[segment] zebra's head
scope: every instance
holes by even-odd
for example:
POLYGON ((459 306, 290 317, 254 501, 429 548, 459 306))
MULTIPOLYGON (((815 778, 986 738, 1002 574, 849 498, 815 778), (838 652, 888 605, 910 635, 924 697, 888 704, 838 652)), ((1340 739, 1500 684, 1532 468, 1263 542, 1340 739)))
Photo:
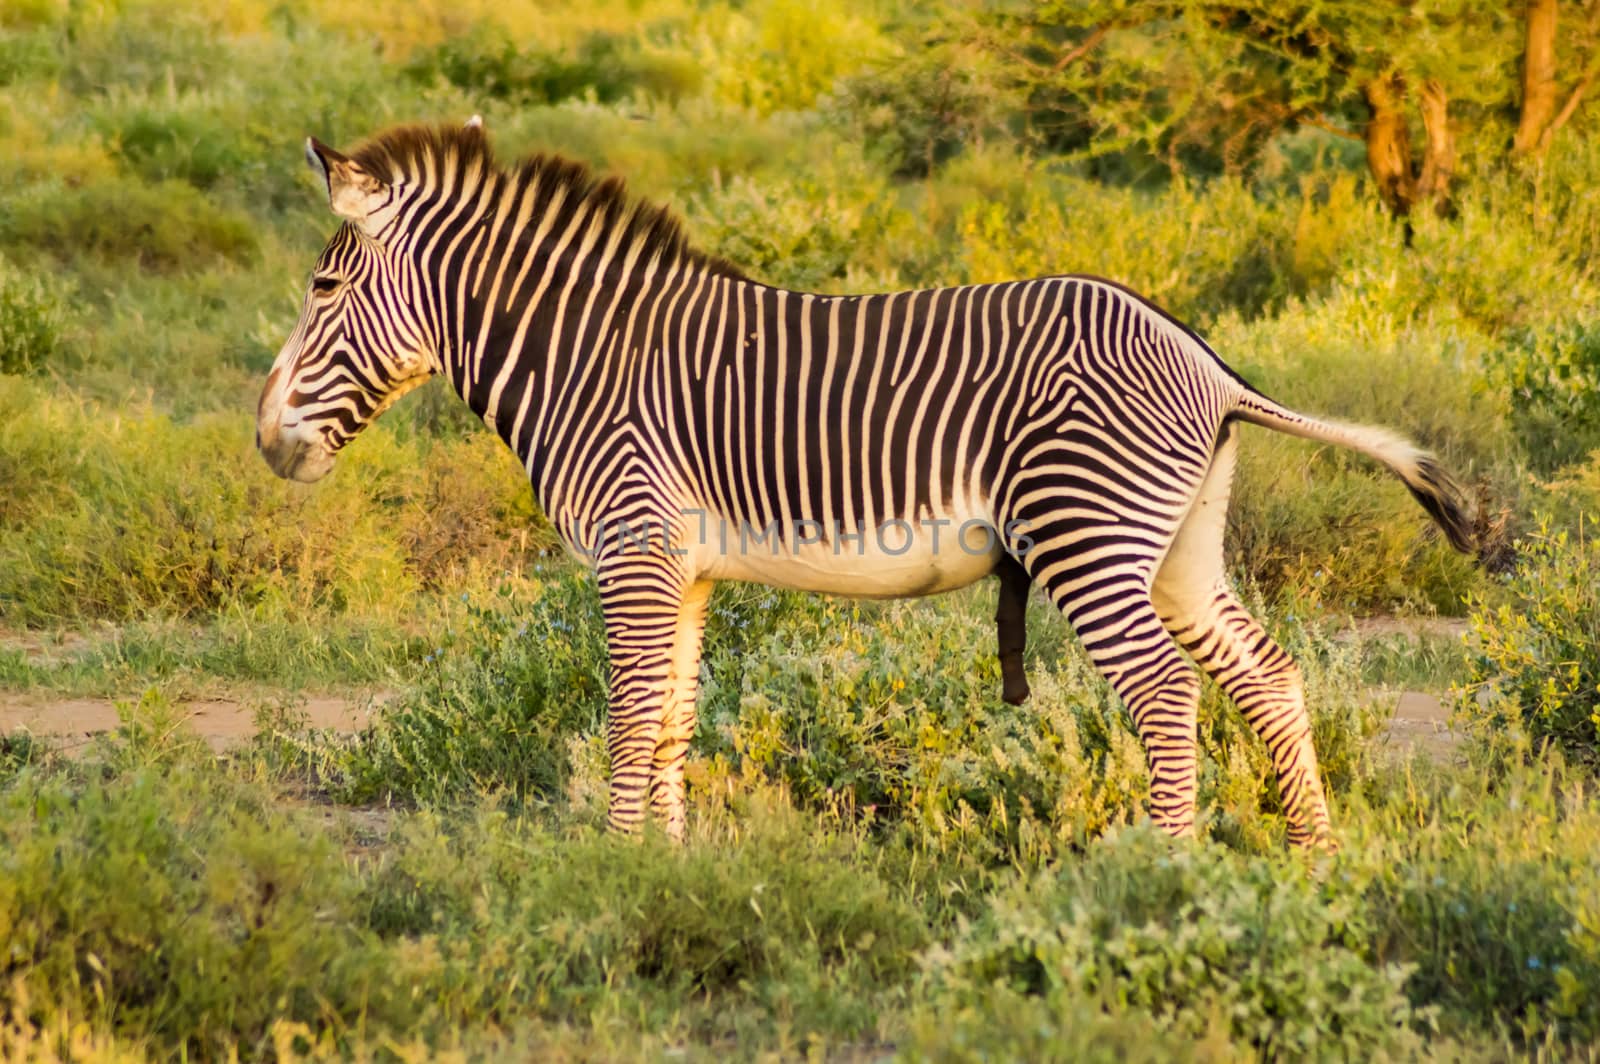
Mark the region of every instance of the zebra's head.
POLYGON ((258 405, 257 447, 277 475, 303 482, 317 481, 331 469, 336 453, 397 399, 432 376, 439 365, 432 330, 417 306, 419 290, 415 262, 399 232, 411 198, 406 175, 374 172, 381 168, 346 156, 310 138, 304 156, 325 184, 331 210, 343 221, 318 259, 305 293, 298 322, 275 360, 258 405))

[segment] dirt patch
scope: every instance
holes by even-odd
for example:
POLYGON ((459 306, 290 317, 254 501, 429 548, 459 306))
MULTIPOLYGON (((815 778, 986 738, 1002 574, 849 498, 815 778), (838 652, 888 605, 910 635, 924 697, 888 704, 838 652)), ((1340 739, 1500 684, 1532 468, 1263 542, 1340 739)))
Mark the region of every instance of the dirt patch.
POLYGON ((1465 618, 1433 617, 1408 617, 1377 616, 1353 619, 1349 627, 1336 633, 1333 637, 1340 640, 1364 640, 1393 636, 1404 636, 1414 639, 1425 637, 1459 638, 1471 631, 1471 622, 1465 618))
MULTIPOLYGON (((1450 726, 1450 711, 1437 694, 1405 690, 1399 694, 1393 715, 1376 739, 1397 755, 1407 757, 1415 753, 1425 755, 1436 761, 1451 761, 1458 756, 1462 736, 1450 726)), ((1381 697, 1393 698, 1392 694, 1381 697)))
MULTIPOLYGON (((216 750, 223 751, 242 744, 255 734, 258 707, 273 701, 285 701, 314 728, 353 733, 367 726, 371 710, 391 696, 386 691, 370 697, 319 696, 297 699, 257 699, 250 701, 211 700, 178 702, 176 709, 190 728, 216 750)), ((88 744, 94 735, 113 730, 119 725, 115 699, 54 699, 0 693, 0 735, 23 729, 36 736, 52 739, 59 748, 69 753, 88 744)))
POLYGON ((0 648, 21 654, 24 661, 32 665, 48 667, 59 664, 75 656, 90 646, 90 639, 82 633, 70 631, 52 632, 0 627, 0 648))

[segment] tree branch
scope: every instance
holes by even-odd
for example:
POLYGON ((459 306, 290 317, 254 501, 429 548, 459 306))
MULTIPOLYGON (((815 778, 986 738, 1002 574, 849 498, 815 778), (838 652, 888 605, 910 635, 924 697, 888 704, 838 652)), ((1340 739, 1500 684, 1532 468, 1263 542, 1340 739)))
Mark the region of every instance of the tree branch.
POLYGON ((1100 44, 1111 31, 1116 28, 1116 23, 1105 23, 1095 28, 1084 41, 1065 53, 1053 64, 1051 69, 1055 72, 1060 72, 1073 63, 1082 58, 1100 44))
POLYGON ((1574 87, 1566 102, 1547 128, 1545 137, 1550 138, 1569 120, 1579 107, 1586 92, 1600 74, 1600 55, 1597 55, 1591 62, 1580 80, 1574 87))
POLYGON ((1306 113, 1294 116, 1295 120, 1343 138, 1364 142, 1365 138, 1362 134, 1331 125, 1319 115, 1306 113))

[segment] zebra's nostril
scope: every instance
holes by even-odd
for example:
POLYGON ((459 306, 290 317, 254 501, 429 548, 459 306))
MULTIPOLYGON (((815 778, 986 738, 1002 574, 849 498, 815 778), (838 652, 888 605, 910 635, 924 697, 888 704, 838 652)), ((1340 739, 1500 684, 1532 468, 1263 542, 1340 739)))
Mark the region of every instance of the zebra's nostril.
POLYGON ((259 426, 256 427, 255 434, 255 447, 259 452, 261 448, 261 435, 259 426))

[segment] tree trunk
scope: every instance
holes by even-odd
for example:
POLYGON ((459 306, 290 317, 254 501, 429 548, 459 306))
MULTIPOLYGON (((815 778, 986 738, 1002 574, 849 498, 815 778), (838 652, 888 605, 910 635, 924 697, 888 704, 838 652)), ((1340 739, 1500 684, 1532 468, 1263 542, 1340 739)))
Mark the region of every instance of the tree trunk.
POLYGON ((1363 86, 1363 94, 1372 114, 1365 131, 1368 167, 1377 184, 1380 197, 1395 217, 1402 218, 1409 214, 1416 197, 1416 190, 1412 168, 1412 153, 1403 105, 1405 98, 1405 85, 1400 73, 1391 73, 1371 80, 1363 86))
POLYGON ((1520 155, 1542 156, 1549 143, 1546 133, 1554 117, 1557 105, 1556 58, 1555 50, 1558 8, 1557 0, 1526 0, 1525 28, 1526 32, 1522 77, 1523 95, 1519 123, 1513 140, 1513 153, 1520 155))
POLYGON ((1447 95, 1441 82, 1430 79, 1424 83, 1420 99, 1420 107, 1427 142, 1421 170, 1416 183, 1416 199, 1420 202, 1431 202, 1436 213, 1443 217, 1453 212, 1450 196, 1450 183, 1457 160, 1454 137, 1449 125, 1447 95))

